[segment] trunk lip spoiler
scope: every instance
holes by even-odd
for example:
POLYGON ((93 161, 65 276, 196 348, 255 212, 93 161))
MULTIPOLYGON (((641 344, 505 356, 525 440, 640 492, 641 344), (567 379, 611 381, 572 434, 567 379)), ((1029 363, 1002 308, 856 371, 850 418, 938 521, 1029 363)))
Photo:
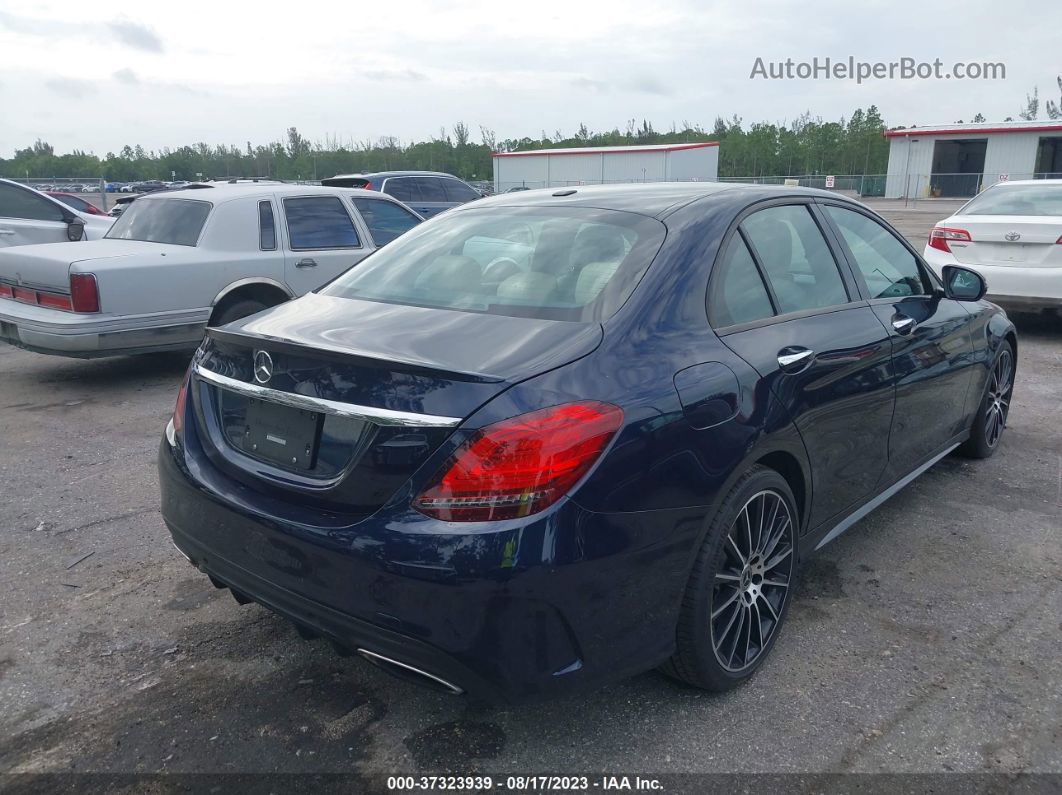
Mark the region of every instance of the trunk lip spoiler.
POLYGON ((239 380, 214 372, 197 363, 193 368, 196 377, 215 386, 233 391, 243 395, 296 408, 360 420, 383 426, 416 427, 457 427, 464 418, 424 414, 353 404, 278 390, 239 380))
MULTIPOLYGON (((385 358, 345 346, 316 341, 312 344, 274 336, 251 334, 227 328, 208 328, 207 337, 224 342, 234 342, 240 344, 250 344, 257 348, 264 342, 281 349, 290 349, 303 354, 317 354, 326 353, 339 355, 353 360, 380 363, 410 371, 436 374, 440 371, 440 367, 430 362, 391 356, 385 358)), ((483 383, 505 383, 507 378, 494 374, 446 368, 447 375, 454 380, 483 383)))

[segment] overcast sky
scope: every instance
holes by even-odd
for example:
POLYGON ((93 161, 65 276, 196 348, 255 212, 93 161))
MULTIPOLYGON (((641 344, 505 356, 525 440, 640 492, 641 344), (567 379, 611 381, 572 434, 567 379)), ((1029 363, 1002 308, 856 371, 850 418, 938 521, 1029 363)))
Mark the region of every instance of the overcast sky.
POLYGON ((989 121, 1018 115, 1025 93, 1038 84, 1042 97, 1059 98, 1055 78, 1062 70, 1057 38, 1062 15, 1057 0, 993 2, 834 1, 798 3, 764 0, 725 3, 610 0, 606 3, 546 0, 535 2, 380 2, 151 0, 129 3, 0 0, 0 155, 8 157, 40 136, 62 152, 78 147, 102 155, 128 144, 153 149, 201 141, 242 145, 280 139, 292 124, 311 140, 424 139, 459 120, 495 130, 499 139, 574 131, 581 121, 593 130, 624 126, 626 118, 648 118, 659 131, 686 120, 710 127, 716 116, 738 114, 746 121, 787 121, 804 111, 833 120, 859 106, 877 104, 889 125, 946 123, 983 113, 989 121), (769 81, 748 79, 755 61, 851 56, 865 61, 922 60, 1005 62, 1005 81, 769 81))

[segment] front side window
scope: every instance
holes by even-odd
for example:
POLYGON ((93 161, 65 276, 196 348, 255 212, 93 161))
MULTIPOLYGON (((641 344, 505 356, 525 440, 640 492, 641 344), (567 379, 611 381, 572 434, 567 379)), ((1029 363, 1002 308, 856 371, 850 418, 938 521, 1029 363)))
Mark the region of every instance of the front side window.
POLYGON ((896 298, 929 293, 916 258, 893 234, 880 224, 863 214, 837 206, 827 205, 826 212, 838 227, 866 283, 871 298, 896 298))
POLYGON ((426 202, 447 202, 448 200, 443 185, 444 180, 436 177, 422 177, 416 179, 420 194, 420 200, 426 202))
POLYGON ((62 209, 53 202, 30 190, 7 184, 0 184, 0 217, 45 221, 64 221, 62 209))
POLYGON ((309 196, 283 199, 290 245, 293 250, 311 249, 356 248, 361 244, 350 216, 338 196, 309 196))
POLYGON ((498 207, 449 212, 415 227, 323 289, 324 295, 504 315, 584 322, 602 320, 616 311, 633 291, 664 240, 665 228, 658 220, 632 213, 585 208, 530 208, 498 207))
POLYGON ((835 260, 816 222, 805 205, 787 205, 767 208, 750 215, 741 225, 769 281, 781 314, 803 311, 845 304, 849 298, 835 260))
POLYGON ((190 246, 195 246, 212 207, 210 202, 184 199, 140 198, 129 204, 106 234, 105 238, 132 240, 190 246))
POLYGON ((420 223, 420 219, 397 203, 381 199, 353 198, 353 203, 365 222, 376 246, 382 246, 389 243, 402 234, 420 223))
POLYGON ((448 201, 464 203, 481 198, 480 194, 466 184, 456 179, 446 179, 442 181, 448 201))
POLYGON ((1062 216, 1062 185, 1007 185, 1003 184, 988 188, 961 208, 957 214, 964 215, 1009 215, 1032 216, 1062 216))
POLYGON ((774 314, 769 296, 756 265, 741 235, 734 234, 713 275, 708 308, 710 323, 716 328, 751 322, 770 317, 774 314))
POLYGON ((259 208, 260 236, 260 250, 276 250, 276 233, 274 216, 272 202, 268 201, 259 201, 259 208))

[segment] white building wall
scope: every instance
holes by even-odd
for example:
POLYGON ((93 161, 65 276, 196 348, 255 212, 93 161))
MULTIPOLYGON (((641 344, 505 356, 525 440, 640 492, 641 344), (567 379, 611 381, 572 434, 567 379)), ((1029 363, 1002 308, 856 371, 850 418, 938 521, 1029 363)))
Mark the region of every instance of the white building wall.
POLYGON ((928 193, 935 143, 940 140, 970 140, 987 139, 982 185, 986 187, 996 183, 1001 175, 1007 175, 1010 180, 1031 178, 1034 172, 1039 141, 1044 137, 1062 137, 1061 133, 1047 132, 1021 132, 987 133, 966 132, 953 134, 897 137, 890 138, 890 150, 885 198, 925 198, 928 193))
POLYGON ((624 182, 663 181, 665 177, 665 158, 669 153, 662 151, 651 151, 653 152, 613 153, 602 154, 604 161, 603 182, 624 182))
POLYGON ((530 156, 526 157, 493 157, 495 190, 503 191, 517 185, 525 185, 530 188, 538 188, 545 187, 548 179, 548 158, 544 156, 530 156))
POLYGON ((666 153, 667 167, 665 179, 673 181, 718 181, 718 168, 719 146, 690 149, 673 151, 666 153))

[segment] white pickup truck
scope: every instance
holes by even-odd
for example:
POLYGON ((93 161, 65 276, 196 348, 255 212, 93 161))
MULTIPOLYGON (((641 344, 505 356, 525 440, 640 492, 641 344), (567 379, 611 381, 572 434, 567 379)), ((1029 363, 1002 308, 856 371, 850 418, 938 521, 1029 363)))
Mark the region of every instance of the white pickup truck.
POLYGON ((145 195, 133 202, 102 239, 0 249, 0 340, 37 352, 82 358, 195 348, 209 325, 222 325, 312 291, 362 260, 366 256, 424 219, 404 205, 380 192, 341 188, 271 184, 226 184, 145 195))

